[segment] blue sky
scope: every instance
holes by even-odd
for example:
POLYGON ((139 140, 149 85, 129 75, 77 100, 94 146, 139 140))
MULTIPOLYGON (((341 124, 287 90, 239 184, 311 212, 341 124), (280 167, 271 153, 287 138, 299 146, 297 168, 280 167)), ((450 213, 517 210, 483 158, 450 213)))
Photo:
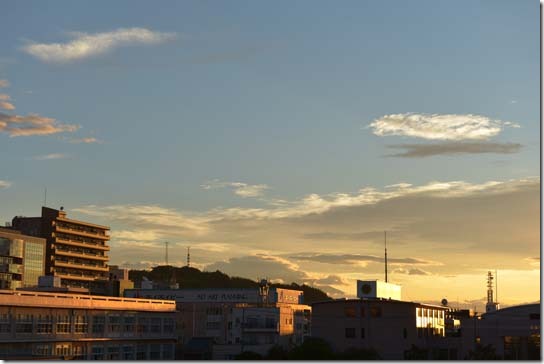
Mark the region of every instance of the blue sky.
MULTIPOLYGON (((219 209, 270 209, 278 199, 293 205, 310 195, 356 194, 366 186, 381 191, 401 182, 421 187, 437 181, 484 185, 492 181, 515 183, 539 175, 539 2, 533 1, 327 1, 231 2, 189 1, 178 2, 120 1, 113 3, 103 1, 71 2, 5 1, 0 26, 0 78, 10 83, 0 91, 16 109, 0 111, 7 115, 37 114, 80 129, 43 135, 15 136, 0 131, 0 153, 3 157, 0 178, 8 187, 0 189, 0 214, 7 222, 15 215, 37 215, 43 201, 43 187, 48 187, 48 206, 65 206, 74 217, 101 220, 112 226, 112 231, 130 231, 129 217, 119 222, 107 215, 85 214, 91 204, 99 209, 130 205, 160 207, 181 214, 206 218, 219 209), (432 115, 458 115, 470 121, 476 114, 499 128, 483 139, 463 134, 458 139, 429 137, 419 122, 413 125, 420 137, 409 136, 406 130, 382 134, 370 124, 389 115, 401 115, 395 119, 404 125, 410 112, 433 124, 432 115), (64 61, 46 61, 30 51, 32 45, 65 44, 82 36, 105 34, 119 40, 119 30, 141 28, 157 36, 156 40, 119 43, 107 50, 64 61), (424 157, 390 157, 405 145, 438 144, 439 153, 424 157), (260 186, 244 194, 243 187, 260 186), (81 142, 83 138, 94 138, 92 143, 81 142)), ((221 229, 242 231, 269 255, 307 271, 315 268, 287 259, 290 249, 270 249, 270 224, 246 231, 222 221, 221 229)), ((166 239, 199 240, 189 233, 176 235, 156 228, 147 243, 154 262, 159 262, 163 253, 152 249, 166 239)), ((241 237, 222 238, 216 225, 201 244, 230 244, 245 252, 241 237)), ((520 268, 539 250, 537 246, 520 255, 520 268)), ((334 244, 340 254, 354 249, 331 239, 323 250, 334 244)), ((122 243, 112 239, 112 263, 122 263, 115 255, 122 243)), ((282 224, 282 242, 294 235, 282 224)), ((145 259, 134 255, 124 263, 135 264, 145 259)), ((220 261, 206 261, 202 246, 203 268, 220 261)), ((295 239, 291 250, 306 250, 295 239)), ((241 252, 221 259, 243 259, 241 252)), ((406 237, 406 244, 424 244, 406 237)))

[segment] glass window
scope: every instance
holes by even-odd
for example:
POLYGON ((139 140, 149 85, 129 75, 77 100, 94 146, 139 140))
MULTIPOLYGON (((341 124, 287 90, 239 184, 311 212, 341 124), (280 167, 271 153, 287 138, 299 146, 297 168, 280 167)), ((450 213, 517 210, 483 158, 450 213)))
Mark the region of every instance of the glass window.
POLYGON ((345 328, 345 337, 348 338, 355 338, 356 336, 356 332, 355 328, 345 328))
POLYGON ((345 316, 348 317, 356 317, 356 310, 354 306, 346 306, 344 309, 345 316))
POLYGON ((377 306, 373 306, 375 307, 371 307, 370 310, 371 317, 377 318, 375 317, 381 317, 382 315, 382 308, 377 306))

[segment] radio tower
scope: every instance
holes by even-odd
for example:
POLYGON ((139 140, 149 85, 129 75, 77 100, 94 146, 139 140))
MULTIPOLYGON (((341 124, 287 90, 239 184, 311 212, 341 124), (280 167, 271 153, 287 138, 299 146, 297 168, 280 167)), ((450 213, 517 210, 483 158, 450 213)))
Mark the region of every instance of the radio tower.
POLYGON ((487 295, 486 312, 490 312, 495 311, 499 308, 499 304, 494 301, 493 292, 493 279, 494 279, 492 271, 488 271, 487 278, 487 295))
POLYGON ((165 243, 165 265, 169 266, 168 265, 168 248, 169 242, 165 242, 164 245, 165 243))
POLYGON ((387 240, 386 235, 386 231, 384 231, 384 235, 385 251, 385 281, 387 284, 388 280, 387 262, 387 244, 386 246, 387 240))
POLYGON ((190 247, 187 247, 187 267, 190 267, 190 247))

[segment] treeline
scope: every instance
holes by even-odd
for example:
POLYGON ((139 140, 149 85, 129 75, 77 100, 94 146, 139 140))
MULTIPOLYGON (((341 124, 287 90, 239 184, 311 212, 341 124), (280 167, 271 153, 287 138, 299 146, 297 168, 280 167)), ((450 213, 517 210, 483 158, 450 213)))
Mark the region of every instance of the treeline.
MULTIPOLYGON (((231 277, 226 274, 219 271, 211 272, 201 271, 195 268, 190 267, 156 266, 151 271, 145 270, 131 270, 128 277, 135 282, 135 287, 140 287, 143 276, 165 288, 171 283, 178 283, 180 288, 257 288, 259 283, 250 279, 239 277, 231 277)), ((317 288, 305 285, 300 285, 295 282, 290 284, 271 284, 272 287, 301 290, 304 292, 304 304, 311 304, 318 301, 332 300, 333 299, 324 292, 317 288)))
POLYGON ((237 360, 376 360, 381 359, 377 352, 372 349, 349 349, 343 352, 334 352, 330 346, 326 341, 319 338, 307 338, 304 343, 289 350, 284 349, 280 346, 275 346, 270 349, 267 355, 263 356, 257 353, 248 351, 243 352, 234 358, 237 360))

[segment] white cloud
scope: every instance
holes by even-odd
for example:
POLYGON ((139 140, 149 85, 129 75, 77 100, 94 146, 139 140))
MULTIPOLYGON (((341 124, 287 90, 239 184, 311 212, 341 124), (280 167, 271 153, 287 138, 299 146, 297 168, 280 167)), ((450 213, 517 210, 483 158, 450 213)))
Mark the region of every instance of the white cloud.
POLYGON ((176 37, 176 33, 166 33, 158 32, 143 28, 122 28, 115 31, 91 34, 75 32, 69 34, 75 39, 66 43, 52 43, 48 44, 40 43, 35 43, 27 45, 22 48, 25 52, 45 62, 56 63, 61 63, 79 60, 106 53, 121 46, 140 44, 156 44, 172 40, 176 37))
POLYGON ((8 81, 4 79, 0 79, 0 88, 10 87, 8 86, 10 85, 9 81, 8 81))
POLYGON ((25 116, 4 114, 0 112, 0 133, 3 132, 8 134, 12 137, 20 136, 43 135, 47 135, 65 132, 74 132, 80 127, 76 125, 58 123, 55 119, 41 116, 36 114, 29 114, 25 116))
POLYGON ((0 180, 0 189, 8 188, 12 185, 11 182, 3 180, 0 180))
POLYGON ((265 190, 271 188, 265 184, 250 185, 246 183, 240 182, 223 182, 216 179, 201 185, 202 188, 208 190, 212 189, 229 187, 233 188, 235 194, 244 198, 249 197, 257 197, 262 196, 265 190))
POLYGON ((374 134, 380 136, 396 135, 422 138, 432 140, 486 140, 500 133, 504 127, 519 127, 518 124, 506 121, 495 120, 484 116, 469 114, 427 114, 405 113, 403 114, 392 114, 383 116, 375 120, 369 125, 373 130, 374 134))
POLYGON ((69 139, 69 142, 73 144, 90 144, 95 143, 100 144, 103 142, 94 137, 86 137, 84 138, 79 138, 69 139))
POLYGON ((48 160, 65 159, 69 157, 65 154, 59 153, 52 153, 50 154, 34 156, 33 159, 36 160, 48 160))

